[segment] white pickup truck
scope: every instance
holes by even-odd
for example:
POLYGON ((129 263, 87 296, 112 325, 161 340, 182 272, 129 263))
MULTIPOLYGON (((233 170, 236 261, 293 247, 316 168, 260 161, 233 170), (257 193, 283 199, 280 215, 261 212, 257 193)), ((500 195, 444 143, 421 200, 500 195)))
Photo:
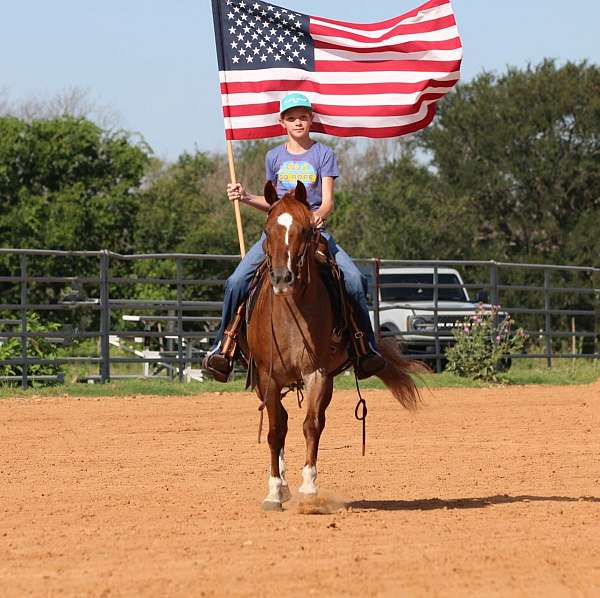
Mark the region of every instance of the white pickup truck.
MULTIPOLYGON (((415 267, 387 268, 380 269, 380 280, 379 305, 379 323, 380 331, 396 335, 406 355, 434 356, 436 352, 436 338, 434 332, 435 320, 434 283, 434 269, 430 267, 415 267), (385 285, 403 285, 389 287, 385 285)), ((438 287, 437 318, 437 327, 441 353, 454 342, 453 330, 457 323, 474 313, 481 299, 487 302, 487 297, 480 295, 476 301, 471 300, 458 270, 439 267, 438 272, 438 285, 453 285, 453 288, 438 287)), ((372 292, 373 276, 365 272, 369 278, 370 288, 372 292)), ((373 310, 370 318, 375 328, 373 310)), ((491 305, 485 305, 486 309, 491 309, 491 305)))

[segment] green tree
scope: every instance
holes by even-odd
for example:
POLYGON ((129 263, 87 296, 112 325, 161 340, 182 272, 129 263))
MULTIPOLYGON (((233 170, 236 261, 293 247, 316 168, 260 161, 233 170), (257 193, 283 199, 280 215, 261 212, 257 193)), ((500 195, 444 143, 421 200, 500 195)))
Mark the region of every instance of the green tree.
POLYGON ((142 142, 134 142, 126 132, 106 133, 96 125, 83 118, 66 117, 28 122, 12 117, 0 118, 0 196, 3 208, 0 212, 0 233, 4 246, 20 248, 45 248, 75 250, 104 248, 126 253, 132 249, 135 219, 138 207, 137 191, 148 163, 149 148, 142 142))
POLYGON ((433 166, 439 177, 441 186, 450 192, 448 202, 463 196, 471 213, 476 216, 474 239, 477 253, 507 259, 585 263, 590 260, 597 263, 600 246, 595 224, 600 206, 600 67, 586 63, 558 65, 553 61, 547 60, 539 65, 522 70, 511 68, 503 75, 484 73, 470 83, 461 85, 441 103, 439 116, 434 125, 423 134, 422 144, 431 153, 433 166))
POLYGON ((354 256, 368 257, 377 256, 390 259, 447 259, 464 257, 471 243, 471 216, 459 201, 449 202, 439 196, 436 176, 424 166, 418 163, 409 151, 396 160, 382 166, 359 181, 352 187, 343 189, 336 198, 336 211, 331 221, 332 228, 339 242, 354 256))

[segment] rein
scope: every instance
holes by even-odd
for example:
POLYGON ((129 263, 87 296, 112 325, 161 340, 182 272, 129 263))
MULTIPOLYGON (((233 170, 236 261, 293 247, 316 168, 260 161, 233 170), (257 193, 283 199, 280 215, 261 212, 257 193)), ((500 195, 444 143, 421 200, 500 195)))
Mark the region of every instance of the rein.
MULTIPOLYGON (((270 301, 269 316, 271 332, 270 341, 269 376, 265 396, 261 397, 261 401, 259 408, 258 443, 261 443, 262 432, 264 421, 264 412, 266 405, 266 401, 272 380, 274 332, 273 327, 273 290, 270 284, 270 301)), ((299 282, 303 279, 302 274, 308 253, 312 245, 316 249, 320 235, 319 229, 311 228, 311 232, 304 244, 303 250, 297 263, 295 277, 299 282)), ((300 409, 304 400, 302 381, 298 381, 290 386, 288 390, 280 396, 283 398, 293 390, 297 391, 297 402, 300 409)), ((267 253, 266 258, 269 273, 272 274, 271 256, 267 253)), ((308 268, 308 275, 306 281, 306 285, 310 284, 310 268, 308 268)))

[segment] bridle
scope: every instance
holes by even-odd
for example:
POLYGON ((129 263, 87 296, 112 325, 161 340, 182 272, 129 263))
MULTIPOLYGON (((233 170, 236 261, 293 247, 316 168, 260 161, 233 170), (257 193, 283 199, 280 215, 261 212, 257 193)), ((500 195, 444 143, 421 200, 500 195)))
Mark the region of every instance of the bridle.
MULTIPOLYGON (((310 283, 310 268, 307 269, 307 276, 304 278, 304 272, 307 259, 311 250, 314 256, 320 237, 320 230, 311 226, 310 228, 303 231, 304 241, 296 266, 293 272, 295 281, 300 281, 307 284, 310 283)), ((268 271, 270 275, 274 274, 272 267, 272 259, 270 254, 265 250, 268 271)), ((265 227, 264 232, 268 240, 268 233, 265 227)))

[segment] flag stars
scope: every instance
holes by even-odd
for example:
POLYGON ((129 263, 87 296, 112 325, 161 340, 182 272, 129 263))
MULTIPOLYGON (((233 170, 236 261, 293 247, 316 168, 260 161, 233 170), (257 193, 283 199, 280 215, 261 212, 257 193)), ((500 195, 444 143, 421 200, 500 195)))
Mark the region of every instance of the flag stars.
POLYGON ((232 68, 251 69, 275 66, 279 67, 304 68, 311 62, 306 52, 310 50, 312 42, 310 38, 302 28, 303 15, 286 9, 255 0, 222 0, 223 4, 228 6, 226 13, 231 26, 223 28, 224 42, 226 48, 230 47, 229 60, 232 68))

